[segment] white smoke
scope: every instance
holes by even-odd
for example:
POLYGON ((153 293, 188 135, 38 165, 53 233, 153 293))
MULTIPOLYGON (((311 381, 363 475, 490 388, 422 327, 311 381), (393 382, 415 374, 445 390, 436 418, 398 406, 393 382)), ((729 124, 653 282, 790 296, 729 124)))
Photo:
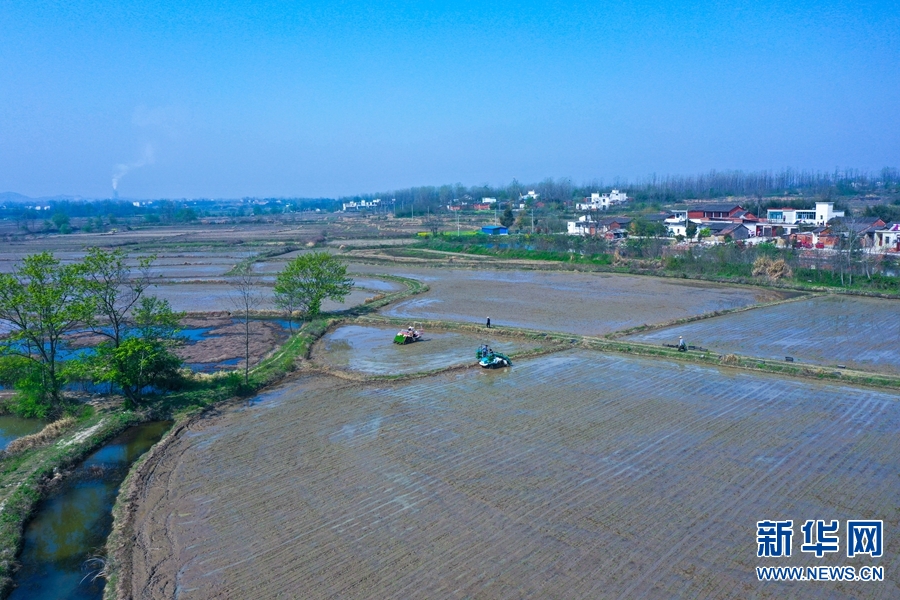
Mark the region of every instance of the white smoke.
POLYGON ((112 178, 112 184, 113 190, 117 190, 118 184, 122 177, 124 177, 128 172, 146 165, 153 164, 154 160, 154 152, 152 144, 147 144, 144 150, 143 156, 137 160, 130 163, 119 164, 115 166, 115 172, 112 178))

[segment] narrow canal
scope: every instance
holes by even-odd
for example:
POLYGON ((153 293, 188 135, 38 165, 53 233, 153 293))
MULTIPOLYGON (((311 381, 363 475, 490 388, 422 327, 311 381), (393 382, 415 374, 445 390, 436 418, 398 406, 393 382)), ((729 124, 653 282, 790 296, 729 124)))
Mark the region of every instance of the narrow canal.
POLYGON ((21 567, 15 577, 16 587, 8 598, 12 600, 101 599, 105 579, 95 576, 103 567, 103 561, 94 559, 103 553, 103 548, 112 526, 112 510, 121 484, 133 462, 161 438, 172 422, 149 422, 128 429, 86 459, 51 496, 39 504, 34 518, 26 528, 23 549, 18 558, 21 567))

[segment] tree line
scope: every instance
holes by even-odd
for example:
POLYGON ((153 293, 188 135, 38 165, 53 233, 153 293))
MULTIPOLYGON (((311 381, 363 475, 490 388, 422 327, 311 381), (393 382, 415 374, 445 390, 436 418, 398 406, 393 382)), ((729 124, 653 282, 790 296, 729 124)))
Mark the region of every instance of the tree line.
POLYGON ((672 203, 694 199, 714 199, 732 196, 764 198, 773 196, 794 195, 830 199, 873 192, 900 193, 900 169, 886 168, 874 173, 855 169, 838 169, 829 172, 789 169, 745 172, 739 170, 717 171, 687 176, 673 175, 660 176, 654 175, 633 180, 618 178, 608 180, 596 179, 576 184, 569 178, 547 178, 539 182, 523 183, 515 179, 506 185, 495 186, 486 184, 467 186, 460 183, 437 186, 421 186, 356 195, 339 199, 344 202, 381 198, 383 202, 393 200, 393 210, 398 217, 415 216, 438 212, 454 201, 479 201, 485 197, 495 198, 502 203, 510 201, 518 202, 520 197, 530 191, 535 191, 543 202, 567 203, 589 196, 593 192, 603 192, 615 188, 623 191, 639 202, 672 203))
MULTIPOLYGON (((49 251, 24 257, 10 273, 0 275, 0 320, 9 331, 0 341, 0 384, 15 391, 3 409, 26 417, 51 418, 76 408, 65 386, 79 382, 95 386, 104 384, 123 395, 126 409, 144 405, 155 395, 180 388, 184 383, 183 363, 174 350, 184 341, 179 334, 184 313, 173 310, 167 300, 148 294, 153 256, 138 258, 135 267, 130 266, 126 252, 92 247, 80 263, 64 264, 49 251)), ((309 253, 294 258, 276 278, 275 304, 285 312, 292 329, 295 318, 310 319, 319 314, 324 298, 343 301, 354 283, 346 274, 346 264, 326 253, 309 253)), ((232 282, 242 300, 239 316, 245 319, 247 342, 245 378, 249 373, 249 321, 260 297, 259 280, 246 268, 232 282)))

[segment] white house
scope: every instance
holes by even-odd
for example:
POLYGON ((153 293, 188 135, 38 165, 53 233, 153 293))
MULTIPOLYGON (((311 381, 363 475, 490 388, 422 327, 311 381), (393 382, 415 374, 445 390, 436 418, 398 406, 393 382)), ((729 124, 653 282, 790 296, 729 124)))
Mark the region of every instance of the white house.
POLYGON ((841 218, 845 215, 844 211, 835 211, 833 202, 816 202, 816 206, 815 210, 807 209, 785 208, 767 209, 767 219, 770 224, 775 225, 799 225, 799 224, 824 226, 831 220, 835 218, 841 218))
POLYGON ((598 223, 592 220, 589 215, 579 216, 578 221, 571 221, 567 222, 567 231, 568 235, 579 235, 583 236, 594 235, 597 231, 598 223))
POLYGON ((374 209, 379 207, 382 199, 374 199, 370 201, 362 200, 343 203, 343 211, 357 211, 369 209, 374 209))
POLYGON ((497 200, 496 198, 487 197, 483 197, 482 200, 482 204, 494 204, 498 201, 497 200))
POLYGON ((627 194, 615 189, 608 194, 601 194, 597 192, 592 193, 589 199, 585 198, 586 202, 577 204, 577 210, 589 211, 594 210, 608 210, 613 205, 621 204, 627 201, 627 194))
POLYGON ((891 223, 879 229, 875 232, 874 249, 879 252, 890 252, 888 251, 900 252, 900 223, 891 223))

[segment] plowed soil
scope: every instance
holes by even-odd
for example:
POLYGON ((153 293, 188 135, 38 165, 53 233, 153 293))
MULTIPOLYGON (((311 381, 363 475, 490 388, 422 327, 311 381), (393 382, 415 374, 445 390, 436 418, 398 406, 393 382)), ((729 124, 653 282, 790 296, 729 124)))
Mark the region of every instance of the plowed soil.
POLYGON ((381 312, 391 317, 430 319, 483 323, 490 316, 493 324, 590 335, 600 335, 639 325, 665 323, 676 319, 782 299, 786 294, 764 289, 680 281, 638 276, 590 273, 415 268, 397 266, 352 264, 351 270, 362 273, 375 272, 401 275, 424 281, 429 285, 430 291, 388 307, 381 312))
POLYGON ((628 338, 646 342, 676 343, 678 336, 683 336, 691 344, 701 346, 722 354, 731 353, 767 358, 782 359, 786 356, 794 358, 796 362, 835 366, 841 364, 854 369, 900 374, 900 301, 848 296, 826 296, 741 312, 635 335, 628 338))
POLYGON ((751 598, 815 597, 895 598, 899 596, 900 538, 898 528, 900 404, 894 394, 690 365, 576 351, 525 361, 503 372, 464 371, 402 383, 355 386, 322 376, 301 378, 261 397, 259 403, 203 419, 178 435, 139 473, 133 559, 123 575, 134 598, 751 598), (833 556, 822 559, 800 551, 796 525, 791 559, 758 559, 755 534, 759 519, 819 519, 883 518, 885 553, 879 560, 833 556), (878 583, 757 583, 754 566, 845 565, 883 565, 886 581, 878 583))

